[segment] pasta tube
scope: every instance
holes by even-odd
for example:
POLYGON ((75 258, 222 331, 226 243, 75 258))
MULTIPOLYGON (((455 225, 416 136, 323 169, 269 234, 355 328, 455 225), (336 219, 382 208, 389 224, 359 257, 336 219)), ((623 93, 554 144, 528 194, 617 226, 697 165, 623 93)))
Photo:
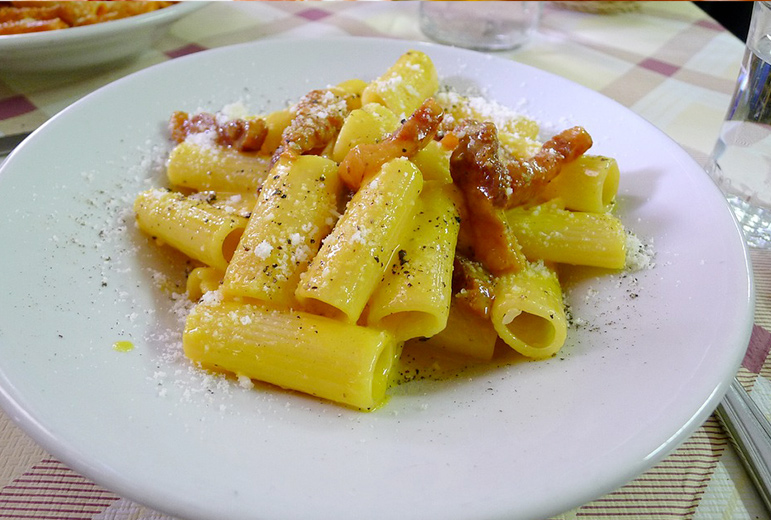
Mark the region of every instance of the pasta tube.
POLYGON ((620 220, 612 215, 604 213, 595 213, 573 212, 557 208, 548 203, 530 209, 514 208, 506 212, 506 219, 524 254, 531 261, 537 260, 614 269, 624 268, 626 261, 626 233, 620 220))
POLYGON ((445 328, 450 307, 453 263, 459 228, 459 195, 453 185, 438 185, 427 183, 416 204, 411 230, 406 239, 400 246, 391 266, 370 300, 367 324, 389 330, 401 341, 416 337, 430 337, 445 328))
POLYGON ((361 96, 368 83, 365 81, 357 78, 353 78, 342 82, 336 85, 336 88, 349 95, 348 105, 350 110, 358 109, 362 108, 361 96))
POLYGON ((450 172, 450 160, 451 152, 443 147, 438 141, 429 141, 427 145, 411 158, 421 171, 425 181, 436 181, 444 183, 452 183, 452 178, 450 172))
POLYGON ((371 181, 361 187, 352 198, 342 216, 301 278, 296 294, 301 303, 315 312, 340 318, 350 323, 356 322, 385 271, 390 267, 392 255, 401 241, 423 183, 420 171, 408 159, 395 159, 385 164, 371 181))
POLYGON ((420 345, 443 350, 452 353, 487 361, 492 359, 498 338, 498 334, 491 321, 480 316, 465 305, 457 302, 453 297, 450 307, 446 326, 443 330, 429 338, 420 340, 420 345))
POLYGON ((195 301, 199 300, 205 293, 218 290, 222 282, 224 276, 224 272, 218 269, 210 267, 197 267, 192 270, 188 276, 186 282, 186 291, 190 300, 195 301))
POLYGON ((282 135, 284 130, 290 123, 292 119, 292 113, 288 108, 270 113, 263 118, 267 131, 265 139, 260 150, 260 154, 267 156, 271 156, 281 144, 282 135))
POLYGON ((389 375, 397 354, 397 345, 392 335, 384 331, 367 328, 301 312, 280 311, 253 304, 220 301, 216 298, 210 298, 210 302, 196 305, 188 316, 183 337, 183 349, 188 358, 206 367, 226 370, 239 376, 262 381, 366 410, 374 409, 384 398, 388 385, 389 375))
POLYGON ((350 150, 359 144, 376 143, 397 128, 400 123, 396 115, 389 109, 377 103, 370 103, 357 110, 353 110, 345 120, 335 143, 332 157, 336 162, 341 162, 350 150))
POLYGON ((178 193, 160 189, 152 189, 140 193, 135 200, 134 207, 139 228, 147 234, 177 249, 192 258, 224 271, 247 224, 247 219, 213 206, 208 202, 178 193))
POLYGON ((295 302, 294 295, 300 275, 306 268, 319 249, 321 241, 331 230, 337 214, 336 210, 341 187, 336 165, 333 161, 318 156, 307 155, 294 157, 283 157, 277 162, 262 189, 247 226, 225 275, 223 291, 227 296, 251 297, 279 305, 290 306, 295 302))
POLYGON ((378 103, 388 108, 398 116, 402 117, 407 116, 415 112, 425 100, 436 93, 439 85, 437 72, 431 59, 423 52, 412 50, 402 55, 385 73, 371 82, 364 90, 362 94, 362 104, 378 103))
POLYGON ((608 157, 584 155, 564 166, 561 171, 544 189, 542 194, 545 199, 560 198, 565 203, 565 208, 570 210, 603 213, 609 212, 618 190, 620 174, 616 160, 608 157))
POLYGON ((204 202, 229 214, 233 214, 249 218, 253 208, 257 201, 257 192, 234 193, 230 192, 200 191, 188 195, 188 198, 204 202))
POLYGON ((231 192, 254 192, 263 182, 270 168, 270 156, 248 155, 207 143, 201 137, 201 142, 188 138, 173 149, 167 162, 167 176, 170 183, 177 186, 202 191, 209 190, 231 192))
POLYGON ((500 338, 516 351, 528 357, 542 359, 552 356, 563 346, 567 333, 567 322, 562 301, 562 293, 556 274, 542 264, 532 264, 517 273, 500 276, 496 282, 495 297, 491 313, 491 321, 500 338))
POLYGON ((517 113, 510 109, 492 101, 480 97, 466 96, 450 91, 439 93, 436 98, 440 105, 446 110, 447 116, 458 122, 467 119, 491 122, 495 124, 502 142, 506 144, 503 135, 507 136, 505 140, 521 139, 525 142, 535 143, 539 134, 539 127, 536 121, 517 113))

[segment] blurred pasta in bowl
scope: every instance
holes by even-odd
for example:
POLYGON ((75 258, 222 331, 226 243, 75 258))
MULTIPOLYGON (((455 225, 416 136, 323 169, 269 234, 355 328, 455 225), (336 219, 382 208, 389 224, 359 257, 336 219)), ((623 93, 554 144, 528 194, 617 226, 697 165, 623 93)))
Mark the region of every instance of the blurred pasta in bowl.
POLYGON ((154 2, 132 1, 110 2, 45 2, 0 2, 0 68, 5 71, 38 71, 74 69, 107 64, 136 56, 150 47, 155 39, 175 21, 204 6, 206 2, 154 2))

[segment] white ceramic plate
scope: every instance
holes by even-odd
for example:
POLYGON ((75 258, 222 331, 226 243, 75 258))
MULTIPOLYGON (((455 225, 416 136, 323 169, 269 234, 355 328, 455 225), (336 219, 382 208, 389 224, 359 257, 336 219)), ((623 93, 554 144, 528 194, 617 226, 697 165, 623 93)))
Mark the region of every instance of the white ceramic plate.
POLYGON ((98 483, 154 508, 186 518, 487 519, 542 518, 573 507, 619 487, 663 458, 708 417, 725 391, 749 340, 752 311, 748 258, 735 223, 719 191, 686 153, 652 126, 614 102, 563 79, 505 60, 441 46, 386 40, 351 38, 256 43, 201 53, 142 71, 97 91, 56 116, 17 149, 0 170, 0 241, 6 249, 0 260, 0 401, 12 418, 47 450, 98 483), (442 382, 422 382, 399 387, 385 408, 366 414, 274 389, 246 390, 191 370, 176 353, 181 326, 167 292, 176 279, 164 256, 134 229, 130 207, 137 191, 163 182, 158 166, 165 144, 165 124, 172 110, 218 109, 238 100, 255 112, 280 108, 309 90, 354 77, 375 78, 409 48, 423 48, 434 60, 444 81, 462 89, 475 85, 490 98, 539 118, 548 130, 582 123, 595 138, 594 152, 616 157, 623 171, 619 208, 625 224, 647 243, 654 242, 656 267, 642 272, 576 280, 569 296, 573 314, 587 323, 570 331, 568 344, 559 356, 546 362, 527 362, 442 382), (124 354, 113 349, 115 340, 130 340, 136 348, 124 354))
POLYGON ((55 71, 101 65, 132 57, 146 50, 172 23, 204 6, 205 2, 186 1, 152 12, 108 22, 59 30, 15 35, 0 35, 0 69, 7 71, 55 71))

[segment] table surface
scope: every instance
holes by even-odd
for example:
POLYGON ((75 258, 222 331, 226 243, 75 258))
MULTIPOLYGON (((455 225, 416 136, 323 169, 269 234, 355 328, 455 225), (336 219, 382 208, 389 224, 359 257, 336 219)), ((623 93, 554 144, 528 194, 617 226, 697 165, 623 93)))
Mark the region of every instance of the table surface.
MULTIPOLYGON (((495 54, 558 74, 608 96, 655 124, 702 164, 710 152, 729 101, 744 49, 743 43, 689 2, 639 2, 635 11, 613 14, 593 14, 546 3, 539 32, 524 48, 495 54)), ((418 26, 417 2, 218 2, 209 5, 173 25, 171 31, 135 61, 111 69, 42 75, 0 71, 0 135, 32 130, 65 107, 103 85, 146 67, 205 49, 260 39, 370 36, 427 41, 418 26)), ((763 519, 770 518, 719 423, 712 416, 676 451, 653 468, 621 489, 555 518, 596 517, 626 519, 763 519)), ((75 473, 41 449, 0 411, 0 518, 71 519, 167 519, 171 518, 121 497, 75 473)), ((767 415, 771 412, 771 332, 771 253, 751 251, 757 293, 755 326, 747 356, 737 376, 767 415)))

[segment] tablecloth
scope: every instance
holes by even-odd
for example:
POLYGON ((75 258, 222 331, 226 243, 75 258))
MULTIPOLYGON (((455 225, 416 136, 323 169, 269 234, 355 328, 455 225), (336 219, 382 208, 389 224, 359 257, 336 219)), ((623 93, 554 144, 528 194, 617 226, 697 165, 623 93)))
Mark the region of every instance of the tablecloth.
MULTIPOLYGON (((590 14, 546 3, 538 35, 521 49, 495 53, 563 76, 614 99, 644 117, 674 139, 700 163, 704 163, 712 147, 731 95, 743 52, 741 42, 689 2, 640 2, 634 11, 616 14, 590 14)), ((101 86, 140 69, 195 52, 241 42, 269 38, 308 38, 373 36, 427 41, 418 24, 416 2, 215 2, 174 24, 171 31, 139 58, 116 68, 45 75, 0 71, 0 134, 11 134, 34 129, 66 106, 101 86)), ((770 519, 719 423, 712 416, 682 446, 655 467, 618 490, 555 518, 662 519, 770 519)), ((0 519, 106 519, 169 520, 168 516, 116 495, 76 473, 41 449, 0 412, 0 519)), ((771 412, 771 364, 768 360, 771 340, 771 254, 760 251, 751 252, 757 292, 755 330, 739 378, 766 413, 771 412)))

